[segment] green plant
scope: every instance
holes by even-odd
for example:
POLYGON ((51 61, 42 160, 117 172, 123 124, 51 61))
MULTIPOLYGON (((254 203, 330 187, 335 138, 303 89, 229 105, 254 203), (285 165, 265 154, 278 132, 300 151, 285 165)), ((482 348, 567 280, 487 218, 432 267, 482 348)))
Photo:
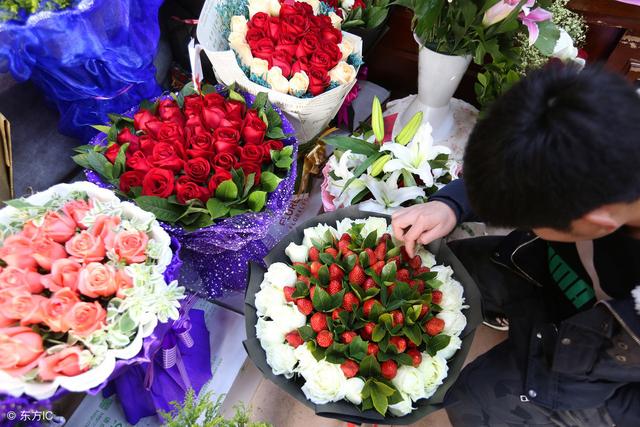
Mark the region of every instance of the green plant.
POLYGON ((11 20, 24 18, 39 11, 49 10, 51 11, 62 10, 71 6, 72 0, 45 0, 44 2, 40 0, 0 0, 0 22, 11 20))
POLYGON ((377 27, 383 23, 387 17, 390 0, 363 0, 364 7, 353 7, 348 10, 342 8, 343 12, 343 21, 342 28, 346 30, 358 27, 373 28, 377 27))
POLYGON ((234 407, 235 413, 232 419, 225 418, 221 413, 222 400, 225 396, 219 396, 215 401, 212 391, 196 397, 193 389, 189 389, 182 403, 174 401, 170 403, 173 408, 170 412, 159 411, 159 415, 164 421, 164 427, 272 427, 267 422, 250 422, 250 411, 241 403, 234 407))

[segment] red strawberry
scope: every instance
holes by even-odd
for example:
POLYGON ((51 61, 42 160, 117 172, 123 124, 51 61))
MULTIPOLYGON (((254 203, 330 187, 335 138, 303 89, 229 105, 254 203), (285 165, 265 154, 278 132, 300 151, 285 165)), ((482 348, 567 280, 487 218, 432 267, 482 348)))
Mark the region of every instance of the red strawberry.
POLYGON ((303 339, 302 339, 297 330, 287 333, 285 337, 285 338, 289 345, 290 345, 295 348, 296 348, 304 343, 303 339))
POLYGON ((331 280, 328 287, 328 292, 330 295, 334 295, 340 292, 343 288, 341 282, 337 280, 331 280))
POLYGON ((406 350, 407 344, 405 339, 401 337, 397 336, 394 336, 390 338, 389 343, 395 346, 397 350, 398 353, 402 353, 406 350))
POLYGON ((373 266, 377 260, 376 257, 375 252, 370 248, 366 248, 365 251, 366 255, 367 254, 369 262, 369 266, 373 266))
POLYGON ((309 249, 309 260, 312 261, 319 261, 319 250, 314 246, 309 249))
POLYGON ((395 282, 387 287, 387 294, 390 295, 392 294, 395 289, 396 285, 395 282))
POLYGON ((396 279, 399 281, 407 283, 408 282, 410 278, 410 274, 408 270, 406 269, 401 269, 397 271, 396 279))
POLYGON ((391 380, 396 376, 397 372, 397 364, 395 361, 391 360, 387 360, 387 361, 381 363, 381 370, 382 376, 388 380, 391 380))
POLYGON ((302 275, 298 275, 297 280, 297 281, 301 281, 304 282, 308 287, 310 284, 310 279, 307 277, 302 275))
POLYGON ((439 334, 443 330, 445 323, 442 319, 436 317, 432 317, 426 324, 426 333, 431 336, 434 336, 439 334))
POLYGON ((342 281, 342 280, 344 276, 344 271, 336 264, 331 264, 329 267, 330 280, 335 280, 342 281))
POLYGON ((311 286, 310 291, 310 298, 312 301, 315 293, 315 290, 316 286, 314 285, 315 286, 311 286))
POLYGON ((356 255, 356 264, 360 263, 359 262, 359 258, 354 252, 349 249, 347 249, 344 253, 344 258, 347 258, 352 255, 356 255))
POLYGON ((350 242, 345 240, 340 240, 338 243, 338 249, 341 254, 345 257, 347 256, 347 252, 349 252, 349 246, 350 242))
POLYGON ((411 258, 408 253, 405 246, 402 246, 400 249, 402 260, 403 262, 408 263, 408 262, 411 258))
POLYGON ((427 267, 418 267, 420 268, 416 269, 414 273, 416 276, 421 274, 430 272, 430 269, 427 267))
POLYGON ((413 361, 413 366, 417 368, 421 363, 422 361, 422 356, 420 352, 415 349, 411 349, 407 351, 407 354, 412 357, 413 361))
POLYGON ((311 328, 316 332, 319 332, 325 329, 327 329, 327 317, 326 315, 322 313, 317 312, 312 315, 310 321, 311 328))
POLYGON ((372 267, 373 270, 379 277, 382 273, 382 271, 385 265, 385 262, 383 261, 377 261, 372 267))
POLYGON ((387 262, 391 262, 392 261, 396 263, 397 270, 398 268, 399 270, 402 266, 402 264, 399 256, 394 256, 396 257, 392 257, 387 260, 387 262))
POLYGON ((398 325, 402 325, 404 322, 404 316, 401 310, 395 310, 391 312, 392 316, 392 327, 394 327, 398 325))
POLYGON ((376 247, 374 252, 377 260, 381 260, 384 261, 385 259, 387 250, 386 249, 386 242, 380 242, 376 247))
POLYGON ((313 305, 310 299, 305 298, 303 299, 299 299, 295 302, 297 306, 299 311, 306 316, 308 316, 313 310, 313 305))
POLYGON ((425 283, 423 280, 419 279, 414 279, 416 280, 411 280, 409 283, 411 287, 416 289, 421 296, 424 292, 425 287, 425 283))
POLYGON ((346 292, 343 298, 343 302, 342 306, 345 310, 350 312, 354 309, 353 307, 355 304, 356 308, 359 304, 359 301, 356 295, 352 292, 346 292))
POLYGON ((360 333, 361 337, 365 340, 370 340, 374 329, 376 325, 372 322, 368 322, 370 323, 365 324, 360 333))
POLYGON ((345 241, 350 243, 352 240, 351 236, 347 233, 343 233, 341 237, 340 236, 340 241, 345 241))
POLYGON ((391 235, 389 233, 385 233, 381 236, 380 241, 385 243, 391 239, 391 235))
POLYGON ((442 296, 443 296, 442 292, 438 290, 434 290, 432 293, 432 302, 435 304, 440 304, 442 300, 442 296))
POLYGON ((325 250, 324 252, 334 257, 335 258, 337 258, 338 254, 338 250, 334 248, 330 247, 326 249, 325 250))
POLYGON ((341 364, 341 368, 345 376, 345 377, 350 378, 354 377, 357 373, 359 369, 359 364, 352 360, 346 360, 345 362, 341 364))
POLYGON ((363 312, 366 317, 369 317, 370 313, 372 309, 375 304, 379 303, 377 300, 373 299, 369 299, 363 303, 363 312))
POLYGON ((285 286, 283 289, 284 295, 287 302, 293 302, 294 300, 294 298, 292 296, 292 295, 296 290, 296 288, 295 287, 285 286))
POLYGON ((356 264, 353 269, 349 274, 349 283, 361 286, 363 285, 366 279, 366 276, 364 270, 360 265, 356 264))
POLYGON ((409 266, 413 269, 415 270, 421 267, 422 263, 422 258, 421 260, 420 256, 416 255, 411 259, 409 261, 409 266))
POLYGON ((315 261, 311 263, 310 269, 312 276, 316 278, 318 277, 318 273, 323 264, 319 263, 321 262, 315 261))
POLYGON ((293 265, 296 266, 301 266, 308 271, 309 269, 309 267, 307 263, 301 262, 293 262, 293 265))
POLYGON ((411 340, 407 340, 407 348, 410 349, 417 349, 418 346, 413 342, 411 340))
POLYGON ((340 312, 344 311, 340 308, 336 308, 332 313, 332 319, 335 321, 339 320, 340 317, 339 316, 340 312))
POLYGON ((369 343, 367 349, 367 354, 376 357, 379 351, 379 348, 377 344, 373 343, 369 343))
POLYGON ((323 330, 319 332, 318 333, 316 339, 317 343, 320 347, 327 348, 333 343, 333 335, 327 330, 323 330))
POLYGON ((430 308, 427 304, 422 304, 421 311, 419 318, 421 318, 423 317, 429 312, 430 308))
POLYGON ((347 332, 343 332, 340 337, 342 342, 345 344, 349 344, 357 335, 355 332, 351 331, 345 331, 347 332))
POLYGON ((366 290, 374 288, 377 288, 377 284, 375 282, 372 278, 368 277, 363 285, 363 289, 366 291, 366 290))

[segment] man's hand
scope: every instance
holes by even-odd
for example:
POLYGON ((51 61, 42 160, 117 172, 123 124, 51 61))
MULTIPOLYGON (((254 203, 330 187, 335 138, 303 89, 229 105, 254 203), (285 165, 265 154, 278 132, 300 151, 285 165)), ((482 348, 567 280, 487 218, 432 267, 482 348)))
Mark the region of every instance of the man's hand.
POLYGON ((403 209, 396 212, 392 215, 392 226, 395 237, 399 240, 404 242, 406 250, 412 258, 415 254, 415 250, 416 244, 427 244, 439 238, 446 236, 452 232, 457 224, 457 219, 453 210, 444 203, 437 201, 433 201, 403 209))

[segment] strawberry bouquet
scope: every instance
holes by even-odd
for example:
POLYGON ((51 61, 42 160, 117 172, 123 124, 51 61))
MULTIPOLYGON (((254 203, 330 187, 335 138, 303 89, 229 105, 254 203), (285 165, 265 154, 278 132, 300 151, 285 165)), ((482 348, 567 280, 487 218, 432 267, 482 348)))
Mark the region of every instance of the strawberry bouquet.
MULTIPOLYGON (((457 353, 466 337, 467 318, 463 312, 468 288, 472 302, 477 297, 472 287, 464 286, 453 277, 453 269, 437 261, 433 253, 421 248, 413 259, 394 238, 385 218, 368 216, 351 209, 356 214, 326 224, 320 219, 302 231, 302 239, 282 243, 273 250, 284 251, 288 260, 278 253, 266 260, 272 263, 262 275, 256 268, 252 273, 252 283, 247 294, 247 328, 258 340, 246 343, 249 354, 267 376, 282 385, 295 395, 314 404, 318 414, 332 414, 337 418, 363 422, 389 422, 400 417, 424 415, 427 407, 441 402, 445 391, 456 377, 466 350, 457 353)), ((459 277, 468 282, 468 276, 460 269, 459 277)), ((336 213, 328 217, 333 218, 343 216, 336 213)), ((438 257, 445 253, 439 249, 438 257)))
POLYGON ((170 246, 171 240, 152 215, 127 202, 121 202, 112 192, 85 181, 71 184, 61 184, 27 198, 5 202, 8 206, 0 211, 0 381, 0 392, 18 397, 24 394, 36 399, 48 399, 61 390, 79 392, 102 386, 118 366, 124 366, 141 351, 144 339, 152 334, 157 324, 177 319, 184 291, 174 280, 176 263, 170 246))
POLYGON ((118 195, 132 200, 140 207, 154 214, 171 234, 178 238, 183 248, 182 256, 189 265, 194 265, 203 279, 205 296, 220 296, 223 285, 243 287, 246 274, 246 261, 249 256, 261 258, 268 249, 257 241, 266 236, 267 230, 283 211, 292 195, 295 176, 296 142, 289 124, 269 102, 265 93, 256 96, 242 95, 231 88, 204 86, 197 92, 190 83, 179 94, 144 103, 126 115, 110 114, 112 121, 108 126, 95 126, 104 133, 85 145, 76 148, 75 162, 86 168, 89 181, 115 189, 118 195), (238 266, 236 270, 223 272, 216 264, 216 258, 228 268, 231 257, 238 266), (216 256, 204 264, 203 255, 216 256))

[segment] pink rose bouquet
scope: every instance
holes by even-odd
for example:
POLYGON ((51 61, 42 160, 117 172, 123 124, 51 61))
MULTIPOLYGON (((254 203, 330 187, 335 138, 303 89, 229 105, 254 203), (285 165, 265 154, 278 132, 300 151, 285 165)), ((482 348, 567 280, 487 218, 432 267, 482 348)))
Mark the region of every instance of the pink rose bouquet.
POLYGON ((26 394, 37 399, 52 397, 60 386, 71 391, 86 391, 103 383, 115 369, 115 359, 131 359, 141 350, 143 338, 150 335, 157 323, 178 318, 179 301, 185 291, 175 283, 167 284, 163 275, 172 259, 169 236, 159 225, 154 216, 127 202, 122 202, 111 192, 86 182, 58 185, 28 198, 9 201, 0 214, 0 392, 16 396, 26 394))

